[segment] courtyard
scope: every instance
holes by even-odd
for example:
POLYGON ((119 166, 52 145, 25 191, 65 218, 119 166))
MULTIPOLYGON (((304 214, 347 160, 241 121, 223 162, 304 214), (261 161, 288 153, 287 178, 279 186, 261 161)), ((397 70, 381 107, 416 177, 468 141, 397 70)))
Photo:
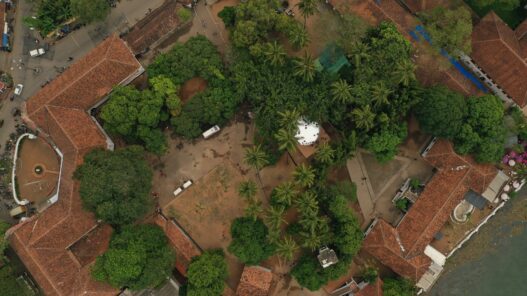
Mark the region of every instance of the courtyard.
POLYGON ((47 141, 40 137, 34 139, 24 138, 20 144, 16 170, 16 181, 19 200, 27 200, 36 206, 38 209, 44 206, 47 201, 55 194, 57 188, 60 171, 61 160, 52 146, 47 141))

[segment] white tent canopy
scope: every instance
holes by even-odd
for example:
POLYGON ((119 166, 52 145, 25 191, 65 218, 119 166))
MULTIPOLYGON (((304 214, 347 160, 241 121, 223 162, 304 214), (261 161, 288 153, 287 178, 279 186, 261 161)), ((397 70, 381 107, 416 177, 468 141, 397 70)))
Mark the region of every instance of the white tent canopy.
POLYGON ((318 140, 320 132, 320 127, 318 123, 314 122, 308 122, 303 118, 298 121, 298 128, 297 132, 295 136, 299 144, 305 146, 314 144, 318 140))

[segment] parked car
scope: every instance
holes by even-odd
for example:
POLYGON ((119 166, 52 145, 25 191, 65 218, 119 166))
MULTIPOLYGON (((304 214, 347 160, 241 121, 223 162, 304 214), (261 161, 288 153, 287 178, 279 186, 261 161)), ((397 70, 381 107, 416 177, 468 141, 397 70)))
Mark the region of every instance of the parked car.
POLYGON ((203 133, 202 135, 204 139, 207 139, 213 135, 219 132, 220 131, 220 127, 217 125, 216 125, 204 132, 203 133))
POLYGON ((14 94, 18 96, 21 95, 22 92, 24 87, 22 84, 17 84, 14 90, 14 94))
POLYGON ((37 57, 42 55, 46 53, 45 52, 44 48, 39 48, 37 49, 31 50, 29 53, 31 57, 37 57))

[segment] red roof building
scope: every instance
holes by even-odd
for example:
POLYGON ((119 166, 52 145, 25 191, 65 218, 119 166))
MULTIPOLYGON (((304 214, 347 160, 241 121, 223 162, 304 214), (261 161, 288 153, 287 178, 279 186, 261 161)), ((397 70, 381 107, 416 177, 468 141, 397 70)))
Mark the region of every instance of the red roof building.
POLYGON ((494 12, 490 12, 474 27, 472 38, 472 52, 471 56, 478 66, 493 80, 522 108, 527 104, 527 22, 524 22, 514 31, 505 24, 494 12))
POLYGON ((426 154, 425 159, 438 170, 400 223, 395 228, 380 218, 366 237, 363 245, 364 249, 398 274, 418 282, 427 271, 432 262, 430 258, 424 254, 424 250, 447 221, 451 212, 463 199, 465 194, 470 190, 482 194, 497 174, 497 169, 491 165, 477 164, 470 156, 459 156, 454 152, 452 144, 445 140, 438 140, 426 154))
POLYGON ((168 238, 171 245, 175 251, 176 255, 176 269, 182 274, 180 275, 186 276, 188 267, 193 257, 201 255, 202 251, 192 239, 185 232, 175 221, 168 219, 161 214, 158 214, 155 218, 155 223, 162 228, 168 238))
POLYGON ((241 278, 237 288, 236 295, 239 296, 265 296, 269 295, 269 292, 273 278, 272 272, 268 269, 258 266, 245 266, 241 276, 241 278))
POLYGON ((103 101, 115 85, 128 83, 144 71, 124 41, 112 35, 100 44, 27 101, 24 120, 39 131, 41 136, 48 138, 62 154, 62 164, 59 182, 59 200, 43 212, 13 227, 9 232, 9 238, 12 246, 42 290, 48 296, 65 295, 115 295, 118 291, 109 285, 94 281, 90 274, 90 267, 94 262, 95 258, 107 249, 112 231, 110 226, 97 223, 93 214, 84 210, 79 194, 79 182, 73 179, 73 174, 77 166, 82 163, 84 155, 93 148, 108 148, 108 139, 97 123, 88 113, 89 109, 103 101))

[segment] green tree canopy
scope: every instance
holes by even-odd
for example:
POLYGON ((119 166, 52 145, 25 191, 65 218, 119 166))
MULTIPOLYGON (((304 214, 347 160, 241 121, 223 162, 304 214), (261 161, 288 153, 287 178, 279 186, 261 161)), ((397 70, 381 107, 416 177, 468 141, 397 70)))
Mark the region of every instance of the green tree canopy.
POLYGON ((414 296, 416 292, 416 289, 413 283, 406 279, 402 278, 392 279, 394 278, 388 278, 384 279, 383 290, 384 296, 414 296))
MULTIPOLYGON (((165 152, 167 147, 166 140, 163 134, 157 129, 160 122, 165 120, 169 117, 163 109, 165 105, 165 100, 172 100, 173 94, 169 95, 167 90, 163 93, 155 91, 145 91, 141 92, 131 86, 118 86, 113 91, 108 102, 103 106, 100 116, 103 119, 105 128, 109 133, 123 136, 127 140, 132 142, 139 141, 143 142, 147 150, 157 154, 161 154, 165 152)), ((171 84, 170 80, 166 79, 167 84, 171 84)), ((162 80, 158 79, 156 82, 162 80)))
POLYGON ((340 254, 343 254, 353 256, 358 252, 362 244, 363 238, 364 237, 360 227, 359 223, 348 204, 348 200, 342 195, 336 195, 330 202, 329 207, 334 223, 334 243, 340 254))
POLYGON ((85 155, 83 164, 78 167, 74 175, 80 182, 80 194, 84 207, 95 213, 97 218, 116 226, 122 226, 132 223, 143 216, 149 209, 151 205, 149 196, 152 182, 152 172, 144 157, 144 150, 138 146, 130 146, 126 148, 110 151, 96 149, 85 155))
POLYGON ((108 0, 71 0, 71 10, 73 15, 78 16, 81 22, 86 23, 90 23, 94 21, 101 21, 105 19, 110 12, 110 8, 108 0))
POLYGON ((470 11, 462 5, 453 9, 449 9, 442 6, 438 6, 431 10, 424 12, 419 15, 425 26, 432 40, 432 45, 439 49, 443 49, 452 54, 456 54, 457 51, 460 50, 469 55, 471 50, 472 21, 470 11))
POLYGON ((407 135, 407 127, 405 123, 401 123, 401 125, 397 126, 393 126, 390 128, 384 129, 372 135, 367 141, 365 147, 370 151, 374 153, 377 160, 382 163, 391 160, 397 153, 397 147, 403 142, 407 135))
POLYGON ((443 138, 452 139, 460 132, 467 113, 467 105, 465 99, 462 95, 443 86, 435 86, 425 90, 422 95, 422 100, 414 109, 421 128, 426 132, 435 136, 443 138))
POLYGON ((227 265, 222 250, 208 250, 201 255, 192 259, 187 272, 188 286, 187 296, 221 295, 224 289, 226 279, 228 275, 227 265))
POLYGON ((247 217, 241 217, 234 220, 231 226, 231 231, 232 241, 228 248, 229 252, 235 255, 242 263, 250 265, 256 265, 270 256, 274 253, 275 247, 267 242, 268 229, 267 228, 261 219, 254 219, 247 217))
POLYGON ((114 233, 111 240, 109 249, 103 255, 99 256, 92 270, 92 274, 97 280, 106 282, 117 288, 128 287, 133 290, 140 290, 146 288, 152 288, 157 286, 164 282, 170 274, 175 261, 175 257, 168 243, 168 241, 162 229, 155 225, 144 224, 124 227, 121 232, 114 233))
POLYGON ((8 241, 5 239, 5 235, 6 231, 12 226, 10 224, 4 221, 0 220, 0 261, 2 257, 3 259, 3 254, 8 245, 8 241))

